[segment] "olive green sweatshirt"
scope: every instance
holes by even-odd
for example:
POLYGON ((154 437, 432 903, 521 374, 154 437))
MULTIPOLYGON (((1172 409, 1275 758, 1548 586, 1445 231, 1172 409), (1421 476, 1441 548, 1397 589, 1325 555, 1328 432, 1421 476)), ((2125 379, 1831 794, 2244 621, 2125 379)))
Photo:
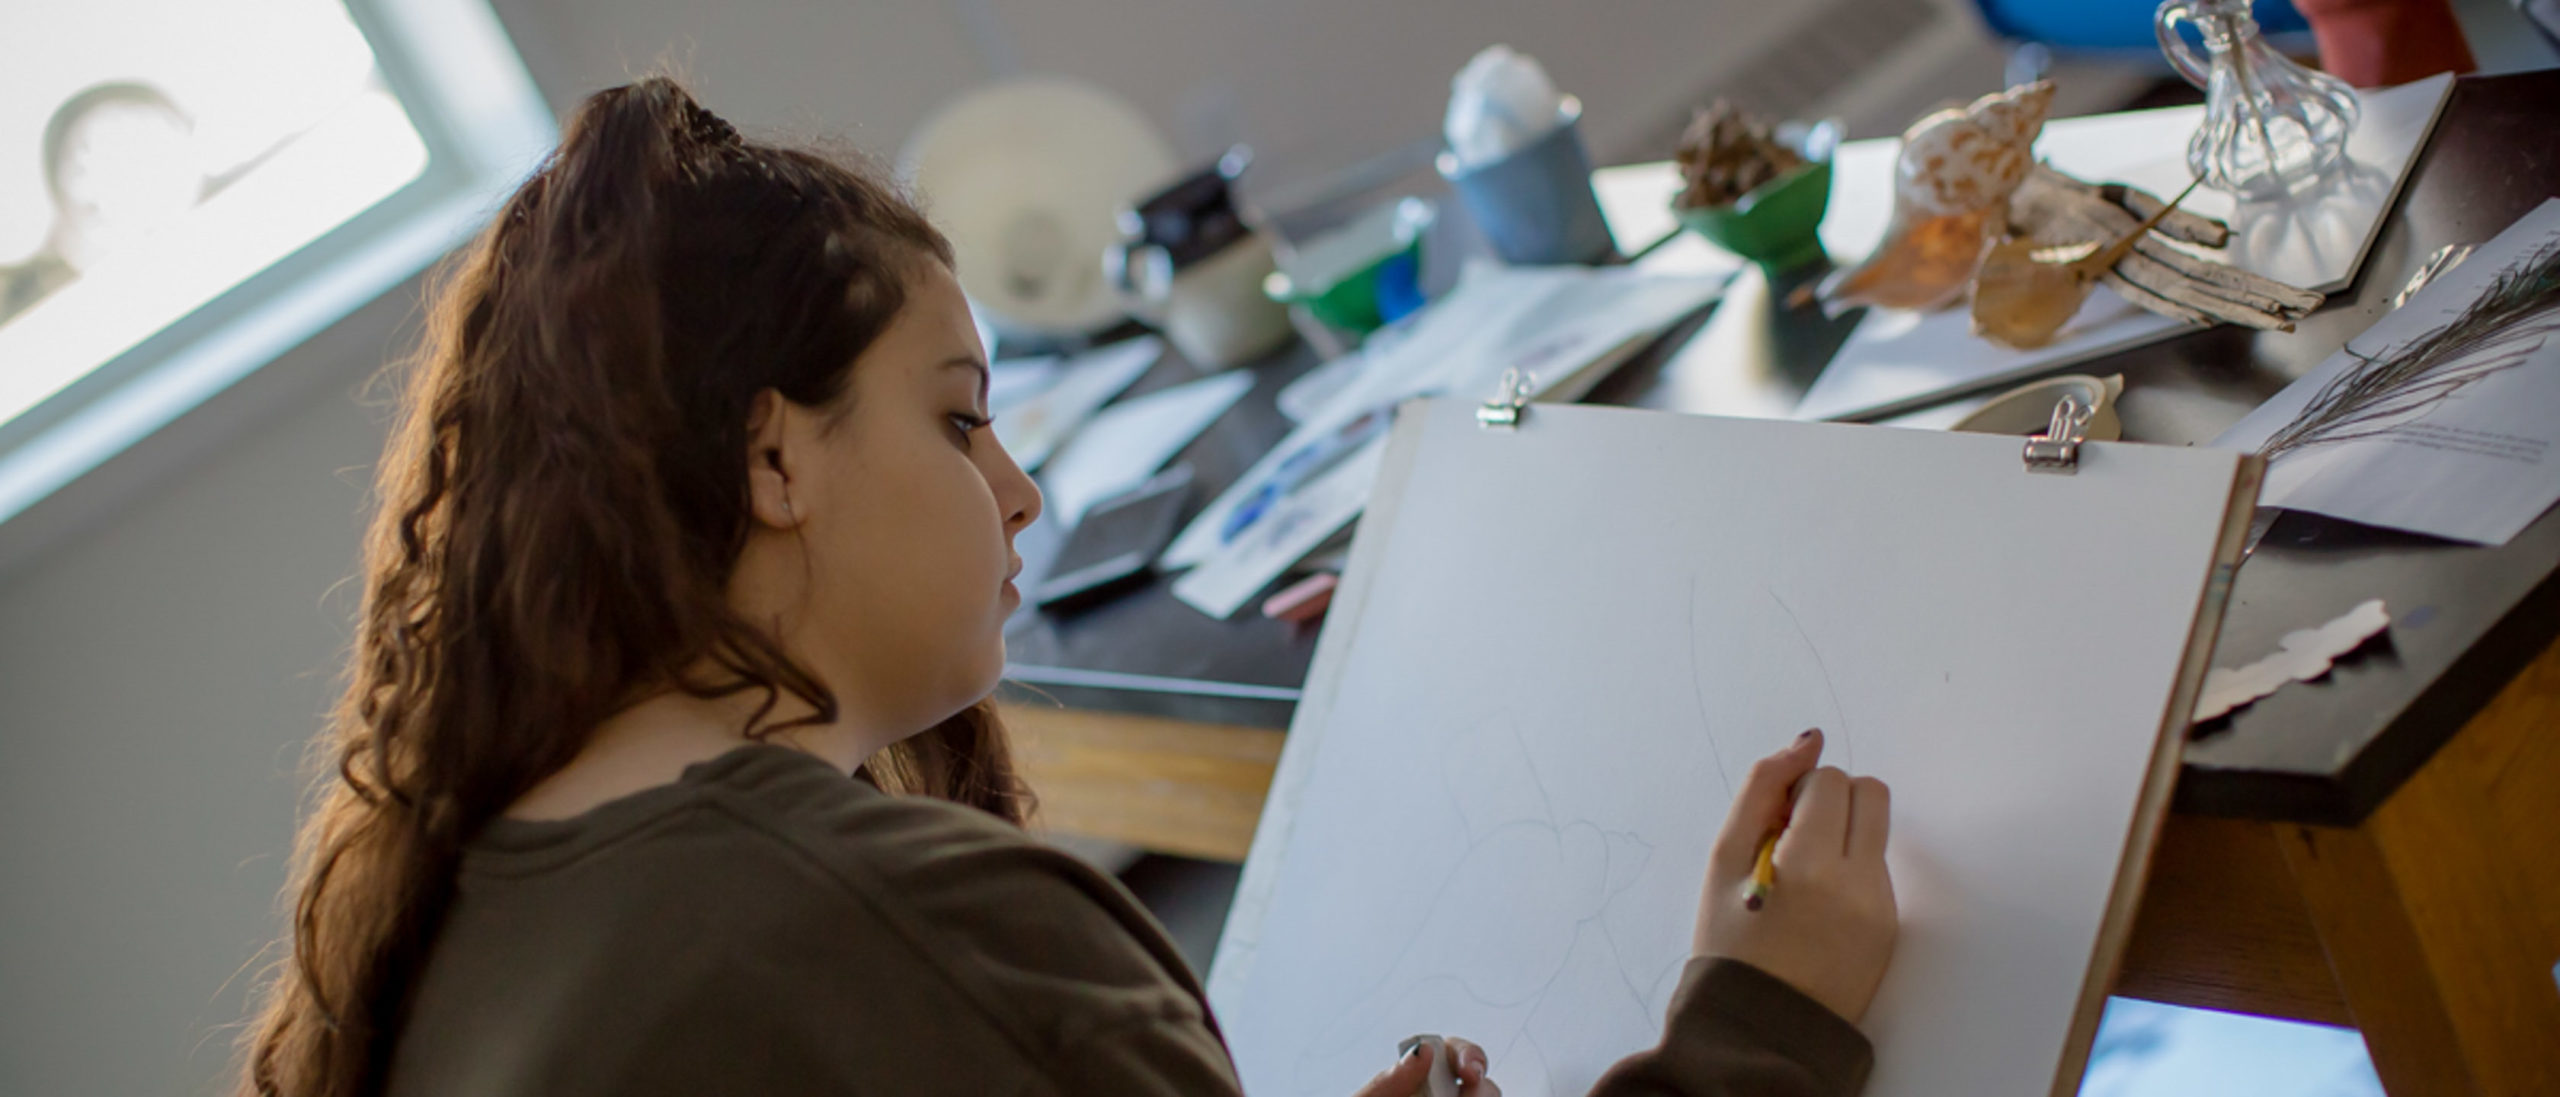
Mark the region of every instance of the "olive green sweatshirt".
MULTIPOLYGON (((726 1094, 802 1095, 1235 1094, 1238 1082, 1198 983, 1160 927, 1118 882, 986 814, 940 801, 888 795, 812 756, 777 746, 749 746, 688 769, 680 781, 612 802, 571 820, 494 822, 464 857, 456 897, 418 983, 388 1071, 391 1097, 555 1097, 726 1094)), ((1770 976, 1730 959, 1692 962, 1671 1008, 1663 1044, 1619 1063, 1594 1093, 1794 1097, 1846 1097, 1864 1084, 1870 1049, 1855 1027, 1770 976)))

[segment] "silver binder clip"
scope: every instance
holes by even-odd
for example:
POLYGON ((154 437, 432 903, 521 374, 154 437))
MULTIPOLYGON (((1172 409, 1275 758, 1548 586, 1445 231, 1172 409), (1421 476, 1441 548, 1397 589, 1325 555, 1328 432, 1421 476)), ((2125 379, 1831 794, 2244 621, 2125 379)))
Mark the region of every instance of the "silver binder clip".
POLYGON ((2046 433, 2030 437, 2023 449, 2024 462, 2028 471, 2075 474, 2080 447, 2086 440, 2087 426, 2094 413, 2094 408, 2082 402, 2077 394, 2067 394, 2056 404, 2046 433))
POLYGON ((1480 405, 1476 415, 1481 428, 1491 429, 1513 429, 1517 427, 1529 403, 1534 388, 1535 378, 1516 369, 1508 369, 1502 375, 1495 397, 1480 405))

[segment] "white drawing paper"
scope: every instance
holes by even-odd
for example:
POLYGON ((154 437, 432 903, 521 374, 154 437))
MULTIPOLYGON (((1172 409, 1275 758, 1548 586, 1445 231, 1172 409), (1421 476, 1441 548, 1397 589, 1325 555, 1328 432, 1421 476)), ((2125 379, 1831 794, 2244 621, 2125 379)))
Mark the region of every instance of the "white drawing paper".
POLYGON ((1478 429, 1468 402, 1445 398, 1410 408, 1399 424, 1322 639, 1209 981, 1247 1092, 1267 1097, 1340 1097, 1386 1064, 1400 1037, 1432 1032, 1478 1040, 1509 1097, 1581 1094, 1616 1058, 1653 1044, 1688 948, 1709 843, 1748 765, 1815 725, 1829 732, 1829 759, 1894 786, 1891 862, 1904 922, 1895 960, 1864 1026, 1879 1054, 1869 1097, 2053 1093, 2102 1001, 2100 927, 2131 912, 2139 874, 2119 871, 2158 821, 2218 608, 2209 578, 2238 545, 2242 457, 2213 451, 2091 443, 2075 477, 2025 473, 2016 439, 1576 407, 1539 408, 1513 433, 1478 429))

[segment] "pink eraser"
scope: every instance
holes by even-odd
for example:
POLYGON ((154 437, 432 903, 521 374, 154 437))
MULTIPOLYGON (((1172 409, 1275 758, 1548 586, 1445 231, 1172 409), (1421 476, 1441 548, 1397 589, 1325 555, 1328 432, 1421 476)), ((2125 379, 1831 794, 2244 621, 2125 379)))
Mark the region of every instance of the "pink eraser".
POLYGON ((1298 622, 1310 621, 1322 615, 1329 606, 1331 597, 1339 582, 1339 576, 1329 572, 1316 574, 1289 586, 1271 596, 1263 605, 1262 612, 1266 617, 1298 622))

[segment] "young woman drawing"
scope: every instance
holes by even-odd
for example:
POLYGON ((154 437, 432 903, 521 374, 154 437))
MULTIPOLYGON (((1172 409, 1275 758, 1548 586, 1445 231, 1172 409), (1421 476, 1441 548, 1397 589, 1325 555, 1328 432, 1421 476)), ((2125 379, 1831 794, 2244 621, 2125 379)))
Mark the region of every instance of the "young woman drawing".
MULTIPOLYGON (((1003 668, 1002 622, 1018 601, 1011 539, 1040 515, 1040 495, 987 429, 985 361, 942 240, 904 199, 868 174, 801 150, 748 142, 668 80, 654 79, 596 94, 568 121, 561 146, 450 271, 382 468, 351 682, 324 746, 335 766, 300 840, 289 955, 248 1038, 242 1091, 284 1097, 714 1094, 1225 1094, 1236 1081, 1196 981, 1160 929, 1118 884, 1024 834, 1030 802, 986 699, 1003 668)), ((1606 1093, 1847 1094, 1860 1086, 1868 1049, 1853 1027, 1883 970, 1894 931, 1883 787, 1816 766, 1818 735, 1755 768, 1716 853, 1691 968, 1659 1049, 1627 1059, 1600 1087, 1606 1093), (1756 844, 1783 823, 1781 886, 1764 910, 1741 910, 1756 844)), ((1411 1094, 1429 1063, 1412 1056, 1367 1085, 1365 1097, 1411 1094)), ((1451 1044, 1469 1094, 1495 1094, 1481 1048, 1451 1044)))

